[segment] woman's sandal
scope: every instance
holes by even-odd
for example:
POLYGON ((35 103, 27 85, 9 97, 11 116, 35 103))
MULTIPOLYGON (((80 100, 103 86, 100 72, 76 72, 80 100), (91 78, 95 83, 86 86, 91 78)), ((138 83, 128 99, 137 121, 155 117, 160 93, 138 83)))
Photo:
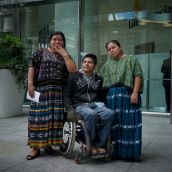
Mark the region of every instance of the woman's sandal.
POLYGON ((45 152, 50 155, 57 155, 57 152, 51 147, 47 147, 46 149, 45 147, 45 152))
POLYGON ((34 150, 30 153, 32 154, 27 155, 26 159, 27 157, 27 160, 31 160, 34 159, 40 155, 40 150, 38 149, 39 150, 34 150))

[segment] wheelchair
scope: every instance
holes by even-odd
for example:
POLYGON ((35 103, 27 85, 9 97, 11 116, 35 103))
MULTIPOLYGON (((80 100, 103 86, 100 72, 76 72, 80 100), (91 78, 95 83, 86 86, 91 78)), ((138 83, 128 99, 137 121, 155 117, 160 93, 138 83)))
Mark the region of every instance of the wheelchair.
POLYGON ((111 161, 111 141, 110 136, 107 142, 106 151, 106 153, 100 154, 91 154, 91 147, 90 138, 84 122, 83 120, 79 120, 76 122, 71 122, 67 121, 67 114, 65 114, 65 119, 63 127, 63 143, 60 147, 60 153, 66 157, 71 157, 74 147, 76 141, 79 145, 79 150, 75 158, 75 163, 80 165, 83 155, 88 158, 104 158, 106 162, 107 161, 111 161))

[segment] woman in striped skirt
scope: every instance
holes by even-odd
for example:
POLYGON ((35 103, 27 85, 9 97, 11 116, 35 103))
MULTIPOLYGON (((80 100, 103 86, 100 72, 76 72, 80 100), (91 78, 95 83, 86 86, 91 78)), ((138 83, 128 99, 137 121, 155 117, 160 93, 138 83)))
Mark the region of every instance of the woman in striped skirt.
POLYGON ((28 120, 28 144, 32 150, 30 154, 27 156, 27 160, 32 160, 40 154, 40 149, 44 149, 48 154, 55 155, 56 153, 52 146, 57 146, 63 143, 62 137, 63 119, 63 88, 68 77, 69 73, 72 73, 76 71, 76 67, 72 59, 65 49, 65 35, 61 32, 56 32, 50 35, 49 41, 50 47, 48 48, 41 48, 36 51, 32 56, 29 61, 28 78, 28 92, 31 97, 35 97, 35 91, 41 92, 38 104, 32 101, 31 103, 28 120))
POLYGON ((140 109, 141 105, 141 100, 140 93, 142 92, 143 84, 143 75, 141 67, 139 62, 134 56, 130 55, 125 55, 122 50, 119 42, 115 40, 112 40, 106 44, 107 51, 110 56, 107 61, 103 66, 101 70, 101 73, 104 79, 104 86, 108 88, 106 99, 107 107, 114 110, 115 112, 114 124, 112 126, 112 158, 117 159, 140 160, 141 156, 142 134, 142 114, 140 109))

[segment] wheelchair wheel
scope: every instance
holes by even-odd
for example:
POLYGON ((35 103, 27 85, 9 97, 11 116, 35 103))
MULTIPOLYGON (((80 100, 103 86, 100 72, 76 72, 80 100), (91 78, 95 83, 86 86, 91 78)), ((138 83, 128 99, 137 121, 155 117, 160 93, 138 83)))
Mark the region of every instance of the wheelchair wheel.
POLYGON ((107 143, 107 149, 106 147, 107 151, 107 155, 105 157, 105 161, 108 162, 112 160, 111 156, 111 152, 112 146, 111 136, 109 136, 107 143))
POLYGON ((105 156, 105 161, 108 162, 112 161, 112 159, 110 155, 108 154, 109 155, 105 156))
POLYGON ((64 144, 60 145, 60 150, 62 154, 63 155, 67 157, 70 157, 72 153, 74 147, 76 134, 76 123, 74 123, 66 121, 64 124, 63 129, 63 143, 64 144))
MULTIPOLYGON (((79 123, 79 124, 82 129, 81 129, 83 132, 83 137, 87 150, 87 151, 90 155, 91 142, 90 144, 90 137, 86 128, 85 123, 81 120, 77 122, 79 123)), ((77 134, 78 136, 78 131, 77 134)), ((77 135, 76 137, 78 137, 77 135)))
POLYGON ((75 159, 75 163, 77 164, 81 164, 81 156, 82 155, 78 154, 75 159))
POLYGON ((107 149, 106 147, 107 151, 107 152, 111 152, 112 147, 112 143, 111 136, 109 136, 107 143, 107 149))

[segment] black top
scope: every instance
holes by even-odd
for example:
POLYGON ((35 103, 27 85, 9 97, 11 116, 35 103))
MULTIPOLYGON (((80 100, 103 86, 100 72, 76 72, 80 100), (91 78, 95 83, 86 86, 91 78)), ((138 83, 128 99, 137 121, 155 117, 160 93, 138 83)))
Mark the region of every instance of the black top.
POLYGON ((161 68, 161 72, 163 73, 163 85, 170 85, 171 80, 170 82, 171 76, 171 58, 166 59, 164 60, 161 68))
POLYGON ((69 107, 67 106, 71 105, 75 106, 83 103, 88 103, 98 101, 98 97, 102 88, 103 81, 102 77, 97 74, 95 74, 89 78, 86 78, 82 72, 79 71, 75 73, 70 75, 68 79, 68 82, 64 92, 64 101, 65 107, 69 107))

